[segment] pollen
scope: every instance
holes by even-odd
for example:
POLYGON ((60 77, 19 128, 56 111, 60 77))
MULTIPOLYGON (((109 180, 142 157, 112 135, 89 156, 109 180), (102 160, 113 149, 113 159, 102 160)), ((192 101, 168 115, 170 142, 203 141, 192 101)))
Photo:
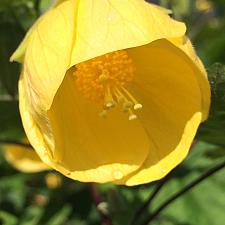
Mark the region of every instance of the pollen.
POLYGON ((125 50, 121 50, 115 52, 109 53, 84 62, 77 64, 74 73, 76 80, 76 85, 78 89, 82 94, 85 98, 102 105, 102 111, 99 115, 103 117, 107 116, 107 111, 112 108, 120 104, 123 112, 126 112, 130 115, 128 116, 129 120, 137 119, 133 111, 141 109, 142 105, 138 102, 128 90, 132 82, 133 82, 135 69, 133 61, 125 50))

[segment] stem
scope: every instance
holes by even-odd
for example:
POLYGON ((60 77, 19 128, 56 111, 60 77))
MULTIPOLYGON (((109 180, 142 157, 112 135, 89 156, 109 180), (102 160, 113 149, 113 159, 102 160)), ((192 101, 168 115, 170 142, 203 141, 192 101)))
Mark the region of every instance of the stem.
POLYGON ((169 177, 171 173, 169 174, 162 180, 157 185, 155 189, 150 195, 148 198, 141 207, 137 210, 133 219, 131 223, 131 225, 135 225, 142 215, 143 213, 146 209, 146 208, 150 206, 152 202, 160 191, 164 185, 168 180, 169 177))
POLYGON ((0 144, 7 145, 18 145, 22 147, 28 148, 32 148, 32 146, 30 144, 24 143, 14 140, 6 140, 0 139, 0 144))
POLYGON ((35 2, 34 9, 36 10, 37 16, 38 18, 41 14, 40 9, 40 0, 36 0, 35 2))
POLYGON ((224 168, 225 168, 225 161, 213 167, 203 174, 194 180, 189 184, 172 196, 167 200, 152 213, 141 225, 147 225, 157 217, 165 208, 181 196, 190 190, 203 181, 215 173, 224 168))
POLYGON ((0 101, 9 102, 17 102, 18 101, 18 97, 17 96, 13 97, 12 95, 6 94, 4 95, 0 95, 0 101))
POLYGON ((103 201, 102 197, 95 183, 90 183, 89 185, 91 196, 95 204, 101 219, 101 225, 112 225, 112 223, 110 219, 107 214, 108 213, 102 212, 104 211, 99 209, 101 208, 98 207, 100 203, 104 202, 103 201))

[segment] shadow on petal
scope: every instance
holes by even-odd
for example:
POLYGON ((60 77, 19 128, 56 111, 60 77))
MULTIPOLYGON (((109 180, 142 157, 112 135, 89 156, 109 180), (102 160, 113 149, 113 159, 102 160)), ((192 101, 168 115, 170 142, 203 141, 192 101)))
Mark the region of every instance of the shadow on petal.
MULTIPOLYGON (((149 45, 138 48, 130 49, 129 52, 136 64, 136 81, 133 90, 134 96, 142 103, 143 108, 138 115, 146 130, 149 136, 151 144, 148 158, 140 169, 119 182, 129 185, 135 185, 160 179, 181 162, 186 156, 188 152, 202 118, 202 96, 206 93, 202 93, 196 77, 202 75, 192 61, 180 50, 165 40, 159 40, 149 45)), ((206 77, 205 84, 208 85, 206 77)))
POLYGON ((121 178, 138 169, 146 159, 149 149, 149 139, 141 123, 137 120, 129 122, 127 114, 122 112, 116 107, 109 112, 105 119, 99 115, 101 109, 97 103, 85 99, 77 90, 74 76, 68 72, 54 99, 53 104, 48 114, 51 122, 55 142, 55 146, 53 154, 53 160, 60 171, 64 170, 64 173, 71 178, 83 181, 108 182, 121 178))

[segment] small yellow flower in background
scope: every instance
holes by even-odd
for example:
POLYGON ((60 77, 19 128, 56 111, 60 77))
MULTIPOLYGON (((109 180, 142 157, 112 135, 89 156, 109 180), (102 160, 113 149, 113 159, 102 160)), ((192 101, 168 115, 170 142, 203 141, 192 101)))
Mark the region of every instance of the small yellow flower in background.
POLYGON ((207 0, 197 0, 195 4, 196 4, 196 8, 201 11, 208 11, 213 8, 211 7, 213 6, 211 2, 207 0))
POLYGON ((189 40, 185 36, 186 28, 184 24, 170 18, 167 10, 141 0, 84 0, 80 1, 68 0, 59 3, 42 16, 30 30, 19 48, 10 59, 22 62, 23 68, 19 83, 19 92, 20 110, 24 126, 30 142, 44 162, 61 173, 75 180, 100 183, 111 182, 128 185, 135 185, 157 180, 163 177, 186 157, 195 134, 200 123, 207 118, 210 101, 210 90, 204 66, 196 55, 189 40))
POLYGON ((7 161, 14 167, 18 170, 25 173, 33 173, 51 169, 50 168, 50 167, 43 163, 35 151, 31 147, 21 146, 17 144, 8 144, 3 146, 4 150, 4 154, 7 161))
POLYGON ((59 188, 62 184, 62 180, 61 176, 52 172, 51 172, 47 174, 45 178, 45 181, 48 188, 52 189, 59 188))

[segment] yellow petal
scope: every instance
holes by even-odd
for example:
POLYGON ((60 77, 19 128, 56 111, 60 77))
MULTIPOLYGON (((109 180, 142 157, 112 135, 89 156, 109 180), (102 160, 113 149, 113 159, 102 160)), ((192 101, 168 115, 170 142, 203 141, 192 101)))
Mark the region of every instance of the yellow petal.
POLYGON ((196 76, 200 88, 202 93, 204 93, 202 96, 202 121, 206 120, 208 116, 209 112, 210 98, 211 94, 210 92, 210 88, 208 84, 207 72, 206 71, 203 64, 199 58, 196 54, 196 53, 193 46, 192 46, 191 42, 188 38, 184 36, 185 37, 169 39, 169 41, 170 41, 182 50, 190 57, 201 72, 198 76, 196 76))
POLYGON ((163 12, 167 14, 172 14, 172 10, 166 8, 156 5, 157 8, 163 12))
POLYGON ((23 126, 25 130, 27 136, 30 143, 44 163, 54 168, 54 167, 49 159, 49 155, 47 154, 50 154, 48 150, 50 145, 52 145, 51 140, 51 130, 50 130, 48 122, 47 117, 45 117, 45 113, 42 111, 36 111, 33 109, 33 105, 35 105, 32 101, 32 97, 28 97, 30 96, 30 92, 27 91, 28 88, 29 91, 29 87, 26 83, 26 79, 25 78, 29 76, 24 75, 24 71, 20 77, 18 88, 20 90, 18 91, 19 95, 19 105, 20 113, 22 120, 23 126), (40 125, 39 121, 42 121, 42 125, 40 125))
MULTIPOLYGON (((38 28, 36 27, 41 21, 43 19, 45 20, 46 15, 43 15, 36 21, 28 31, 23 40, 20 44, 16 50, 10 58, 11 63, 12 62, 15 61, 21 63, 24 61, 24 58, 27 48, 29 42, 33 32, 33 31, 38 28)), ((66 0, 57 0, 52 4, 51 8, 53 8, 55 7, 64 1, 66 0)))
POLYGON ((101 111, 101 107, 90 101, 85 99, 76 89, 74 76, 68 72, 54 99, 53 104, 49 112, 49 117, 51 121, 55 143, 52 159, 55 163, 57 170, 74 179, 87 182, 107 182, 119 179, 138 169, 142 164, 148 154, 149 146, 149 141, 144 129, 138 120, 132 121, 128 121, 128 115, 120 111, 117 107, 108 113, 108 115, 104 118, 98 115, 101 111))
POLYGON ((165 11, 162 8, 144 1, 136 0, 125 0, 121 1, 117 0, 101 0, 97 1, 93 0, 83 0, 79 2, 76 27, 76 40, 74 43, 71 59, 71 66, 94 57, 118 50, 144 45, 158 39, 165 38, 179 37, 184 35, 186 28, 184 24, 176 21, 169 17, 165 11))
POLYGON ((50 168, 45 164, 44 164, 38 156, 36 152, 30 147, 24 147, 14 144, 9 144, 4 146, 5 153, 5 157, 8 162, 18 170, 22 172, 28 173, 41 172, 39 171, 49 170, 50 168))
POLYGON ((29 31, 27 33, 23 41, 22 41, 17 49, 10 58, 11 63, 12 62, 15 61, 21 63, 24 61, 24 57, 29 41, 34 28, 34 27, 35 26, 31 27, 29 31))
POLYGON ((30 37, 29 38, 29 43, 27 47, 25 56, 24 69, 27 76, 27 83, 29 83, 30 92, 38 97, 38 104, 45 108, 49 107, 58 88, 63 79, 70 62, 71 49, 74 36, 76 7, 75 1, 66 1, 43 15, 34 28, 30 37))
POLYGON ((53 98, 63 79, 68 68, 76 64, 109 52, 142 45, 149 43, 157 39, 179 37, 184 35, 186 29, 184 24, 171 19, 166 12, 157 6, 138 0, 125 1, 109 0, 108 1, 102 0, 97 1, 91 0, 85 0, 79 1, 72 0, 68 1, 62 1, 40 18, 26 38, 19 48, 12 57, 11 60, 19 60, 26 49, 25 60, 25 70, 29 77, 29 85, 32 90, 39 99, 38 103, 47 110, 50 108, 53 98))
POLYGON ((204 66, 201 61, 197 55, 191 42, 189 38, 185 36, 181 37, 175 38, 169 38, 168 40, 185 52, 193 61, 201 72, 202 72, 205 77, 206 78, 207 78, 207 74, 205 69, 204 66))
MULTIPOLYGON (((151 145, 148 158, 140 169, 127 177, 125 180, 119 181, 127 185, 135 185, 160 179, 181 162, 186 156, 202 118, 202 99, 204 95, 209 93, 203 92, 198 82, 198 76, 202 76, 201 72, 196 66, 194 62, 181 50, 165 40, 160 40, 140 48, 136 48, 129 50, 130 55, 132 56, 137 67, 135 95, 143 105, 143 109, 138 116, 144 125, 151 141, 151 145), (141 55, 145 55, 144 59, 141 55)), ((210 87, 205 77, 205 81, 201 84, 207 86, 206 91, 210 87)), ((208 99, 208 109, 210 99, 208 99)))

